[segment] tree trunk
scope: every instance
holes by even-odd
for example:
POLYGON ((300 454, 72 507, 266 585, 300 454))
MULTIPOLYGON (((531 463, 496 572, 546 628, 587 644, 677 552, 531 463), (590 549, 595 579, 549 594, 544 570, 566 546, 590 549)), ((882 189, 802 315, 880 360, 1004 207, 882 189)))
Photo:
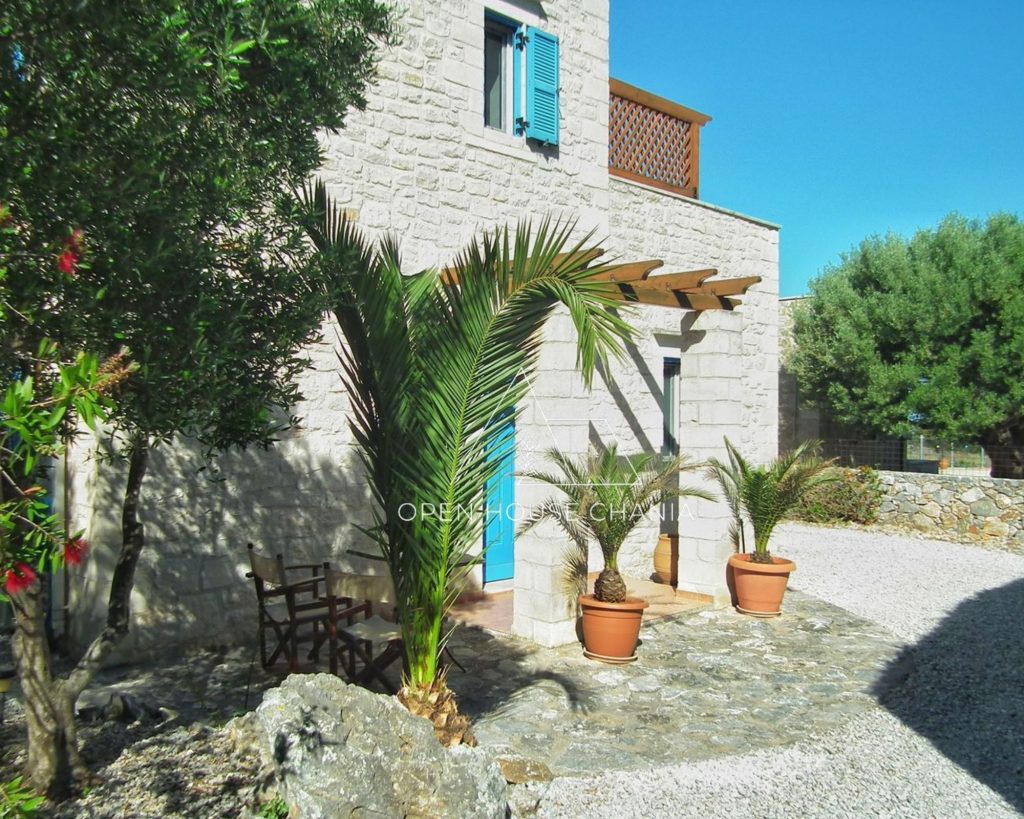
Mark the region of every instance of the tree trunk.
POLYGON ((148 438, 139 434, 131 442, 128 475, 122 509, 122 546, 111 583, 106 627, 94 640, 66 680, 54 680, 45 628, 45 579, 12 598, 17 619, 14 646, 19 678, 24 694, 28 741, 28 780, 34 789, 57 801, 67 797, 75 780, 83 781, 88 773, 78 753, 74 705, 104 659, 128 632, 131 594, 137 563, 144 544, 144 528, 138 516, 142 484, 148 463, 148 438))
POLYGON ((77 736, 73 713, 74 700, 70 699, 63 683, 53 678, 51 658, 45 626, 47 579, 44 574, 31 588, 11 596, 16 619, 13 649, 24 700, 27 731, 27 782, 36 791, 57 802, 69 796, 74 779, 83 777, 86 771, 77 752, 77 736))
POLYGON ((1024 479, 1024 423, 991 431, 983 439, 983 446, 992 464, 991 477, 998 478, 1024 479))
POLYGON ((112 577, 108 605, 107 622, 105 628, 92 642, 67 680, 68 692, 76 698, 85 688, 104 659, 128 632, 130 619, 130 602, 136 568, 144 543, 144 526, 138 516, 142 484, 148 464, 149 438, 141 434, 134 437, 130 446, 129 469, 122 508, 122 548, 112 577))

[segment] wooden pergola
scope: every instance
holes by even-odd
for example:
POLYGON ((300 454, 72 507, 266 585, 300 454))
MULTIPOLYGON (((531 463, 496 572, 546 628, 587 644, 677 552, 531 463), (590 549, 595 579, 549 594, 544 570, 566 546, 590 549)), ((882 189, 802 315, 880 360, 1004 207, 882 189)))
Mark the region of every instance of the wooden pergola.
MULTIPOLYGON (((651 305, 696 311, 717 310, 732 310, 741 303, 735 296, 743 295, 752 286, 761 281, 761 277, 755 276, 708 281, 718 275, 718 269, 710 268, 673 273, 651 274, 665 264, 662 260, 651 260, 609 265, 595 265, 592 281, 605 281, 618 285, 618 294, 612 297, 626 303, 651 305)), ((605 251, 601 248, 595 248, 576 254, 558 254, 552 261, 552 267, 570 260, 587 265, 603 256, 605 251)), ((458 284, 459 268, 446 266, 441 273, 441 278, 448 285, 458 284)))
MULTIPOLYGON (((718 269, 710 268, 681 272, 652 274, 665 264, 662 260, 654 259, 610 266, 595 275, 595 279, 618 283, 621 300, 628 303, 644 304, 698 311, 713 310, 732 310, 742 302, 732 297, 742 295, 752 286, 762 280, 760 276, 752 276, 730 279, 709 280, 718 275, 718 269)), ((603 254, 603 249, 596 248, 585 253, 588 262, 598 258, 603 254)))

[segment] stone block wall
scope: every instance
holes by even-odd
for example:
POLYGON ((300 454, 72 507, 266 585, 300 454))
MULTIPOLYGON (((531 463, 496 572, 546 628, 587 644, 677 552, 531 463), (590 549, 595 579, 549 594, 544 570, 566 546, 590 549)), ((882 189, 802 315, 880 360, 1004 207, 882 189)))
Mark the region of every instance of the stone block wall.
MULTIPOLYGON (((348 399, 339 377, 332 344, 325 341, 309 350, 313 364, 301 383, 306 400, 295 410, 303 421, 269 450, 253 449, 227 454, 208 464, 199 448, 184 441, 154 449, 142 492, 141 519, 145 527, 146 546, 138 566, 132 602, 132 626, 120 655, 159 650, 169 645, 235 644, 255 639, 255 597, 251 580, 244 578, 249 568, 246 545, 250 541, 266 554, 282 553, 288 563, 329 562, 353 570, 376 573, 383 565, 347 554, 349 549, 366 549, 372 546, 356 527, 372 524, 369 496, 348 427, 348 399)), ((83 568, 69 573, 72 585, 72 642, 81 647, 101 629, 106 613, 106 597, 120 542, 119 516, 126 471, 124 464, 98 461, 108 448, 84 437, 71 455, 72 527, 84 529, 93 547, 83 568)), ((325 328, 325 338, 333 340, 333 330, 325 328)))
POLYGON ((607 158, 609 6, 607 0, 520 2, 513 0, 413 0, 402 5, 401 41, 382 62, 364 113, 352 112, 342 133, 324 137, 325 162, 320 174, 339 203, 353 212, 359 225, 372 234, 388 231, 401 237, 403 257, 412 270, 449 263, 466 242, 482 230, 527 217, 558 216, 578 220, 580 230, 607 234, 608 192, 607 158), (560 139, 557 147, 543 147, 483 126, 483 49, 485 9, 545 30, 560 38, 560 139))
MULTIPOLYGON (((657 191, 615 178, 611 181, 612 233, 615 252, 626 258, 659 258, 665 260, 664 273, 716 267, 719 278, 760 276, 763 280, 750 289, 734 312, 712 311, 697 314, 662 308, 643 308, 638 315, 648 340, 639 356, 650 369, 645 373, 632 354, 622 368, 623 393, 632 405, 647 407, 648 437, 660 447, 661 428, 660 391, 661 357, 679 357, 681 366, 679 443, 682 452, 698 463, 710 457, 725 457, 723 438, 728 437, 747 457, 760 462, 776 456, 778 436, 778 227, 701 202, 657 191)), ((690 499, 680 511, 679 589, 724 598, 724 566, 731 549, 727 536, 728 513, 724 503, 690 499)), ((649 575, 657 530, 652 528, 626 552, 625 563, 634 574, 649 575)), ((689 483, 716 490, 697 473, 689 483)), ((623 436, 628 437, 624 422, 620 422, 623 436)))
POLYGON ((968 477, 890 472, 880 472, 880 480, 884 493, 879 515, 879 522, 907 526, 938 536, 953 533, 1009 540, 1024 546, 1024 481, 978 477, 968 477))
MULTIPOLYGON (((365 112, 352 112, 344 132, 323 136, 323 177, 336 199, 372 239, 388 231, 398 235, 408 270, 449 263, 468 240, 487 228, 545 215, 576 219, 578 236, 592 230, 604 247, 621 259, 664 258, 664 272, 717 266, 722 276, 763 276, 735 313, 693 313, 645 306, 630 317, 641 331, 636 346, 596 378, 591 392, 575 372, 576 338, 569 316, 560 311, 546 328, 540 366, 517 429, 516 470, 538 467, 551 446, 581 455, 591 444, 619 442, 621 451, 660 450, 662 358, 681 358, 681 449, 696 459, 723 454, 722 435, 728 435, 756 460, 773 456, 776 442, 778 229, 709 205, 607 177, 608 1, 524 3, 519 0, 412 0, 403 6, 401 43, 385 55, 365 112), (550 31, 561 39, 561 134, 558 148, 541 148, 482 126, 484 8, 550 31)), ((327 324, 300 385, 305 400, 294 410, 303 422, 269 451, 253 450, 224 456, 210 469, 197 449, 180 443, 156 450, 142 494, 147 546, 138 568, 132 629, 125 651, 160 650, 170 644, 239 642, 255 636, 255 600, 247 572, 246 541, 295 563, 322 560, 363 572, 384 568, 348 553, 369 546, 357 526, 371 524, 369 496, 348 425, 349 404, 337 372, 334 328, 327 324)), ((72 577, 72 641, 81 646, 102 626, 111 571, 120 541, 118 519, 125 469, 96 462, 97 446, 85 437, 72 456, 72 520, 96 545, 86 566, 72 577)), ((552 528, 540 528, 516 540, 515 632, 550 646, 574 639, 573 618, 560 589, 562 539, 552 528)), ((681 589, 723 595, 727 518, 721 503, 690 502, 683 511, 681 589)), ((628 540, 621 557, 625 573, 647 578, 660 524, 654 519, 628 540)), ((519 477, 515 504, 523 514, 552 493, 519 477)))

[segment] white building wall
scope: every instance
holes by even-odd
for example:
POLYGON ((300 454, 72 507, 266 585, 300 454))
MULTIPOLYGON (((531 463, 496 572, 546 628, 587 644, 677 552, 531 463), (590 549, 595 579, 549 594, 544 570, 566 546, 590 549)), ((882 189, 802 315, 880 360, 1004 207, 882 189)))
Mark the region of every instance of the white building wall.
MULTIPOLYGON (((593 443, 619 441, 623 452, 661 444, 661 358, 673 349, 682 351, 682 450, 698 458, 720 453, 723 432, 756 457, 774 454, 776 421, 776 356, 777 232, 769 226, 683 199, 607 177, 608 1, 491 2, 486 7, 551 32, 561 39, 561 131, 558 149, 541 148, 482 127, 484 4, 470 0, 418 0, 404 4, 402 42, 384 57, 366 112, 352 114, 343 133, 324 136, 324 177, 333 195, 370 236, 397 233, 408 269, 447 264, 469 239, 488 228, 543 214, 578 220, 578 234, 593 230, 606 248, 625 259, 664 258, 664 272, 714 266, 725 276, 760 275, 765 277, 735 314, 694 314, 647 307, 633 313, 643 332, 638 347, 585 390, 575 370, 575 335, 567 316, 559 313, 547 328, 540 369, 518 427, 517 471, 543 465, 543 452, 554 445, 580 455, 593 443)), ((230 643, 255 635, 255 605, 247 571, 246 541, 294 562, 320 562, 379 572, 382 567, 346 553, 368 545, 356 526, 371 524, 369 497, 348 426, 348 402, 337 373, 334 328, 326 326, 323 342, 310 350, 312 366, 302 381, 301 427, 286 433, 274 448, 226 455, 207 471, 200 453, 185 444, 156 450, 144 487, 143 517, 148 540, 137 574, 132 631, 125 651, 156 650, 170 643, 230 643)), ((102 627, 109 581, 120 540, 118 522, 125 469, 108 463, 100 468, 85 441, 72 455, 72 519, 96 545, 86 568, 73 576, 72 640, 81 646, 102 627)), ((575 638, 574 622, 559 585, 562 541, 548 528, 517 540, 514 629, 519 634, 552 646, 575 638)), ((714 595, 724 592, 724 509, 699 503, 682 541, 682 588, 714 595)), ((647 578, 658 527, 652 522, 627 542, 622 560, 625 572, 647 578)), ((524 511, 550 492, 518 478, 516 501, 524 511)))
MULTIPOLYGON (((725 458, 723 436, 727 436, 751 459, 764 462, 777 454, 777 359, 778 229, 772 225, 629 182, 611 180, 612 231, 618 252, 628 258, 663 258, 663 273, 716 267, 719 278, 759 276, 763 279, 748 291, 735 311, 709 311, 697 314, 661 308, 646 308, 639 319, 648 330, 645 360, 655 359, 650 379, 632 370, 623 391, 635 405, 644 406, 655 423, 649 434, 660 443, 661 414, 651 400, 648 383, 660 380, 660 354, 667 347, 676 351, 681 363, 680 406, 680 450, 697 462, 713 457, 725 458)), ((726 536, 728 517, 725 505, 693 499, 685 504, 694 517, 680 515, 680 589, 723 598, 726 594, 724 565, 731 548, 726 536)), ((624 563, 635 574, 650 574, 653 534, 627 553, 624 563)), ((701 481, 699 471, 689 483, 714 487, 701 481)))
MULTIPOLYGON (((569 319, 561 313, 550 326, 538 376, 519 430, 519 462, 543 465, 543 451, 555 445, 579 456, 591 445, 618 443, 621 454, 661 450, 663 430, 663 359, 680 358, 679 439, 681 451, 697 464, 712 456, 725 457, 724 435, 755 461, 769 460, 777 452, 777 357, 778 229, 774 225, 630 182, 610 180, 610 229, 605 248, 622 260, 661 259, 666 263, 652 275, 716 267, 720 277, 762 276, 762 280, 745 295, 738 310, 701 313, 649 306, 628 310, 629 321, 640 330, 636 343, 595 380, 593 391, 587 392, 575 370, 575 337, 569 319)), ((561 592, 561 554, 566 538, 550 526, 517 541, 514 632, 550 646, 573 641, 576 636, 573 612, 561 592)), ((729 515, 723 503, 691 499, 681 502, 678 531, 680 535, 679 589, 726 602, 725 564, 732 549, 728 536, 729 515)), ((620 552, 620 572, 646 580, 653 572, 653 553, 661 526, 654 514, 633 531, 620 552)), ((519 479, 516 501, 526 508, 551 495, 551 489, 519 479)), ((700 470, 683 477, 683 483, 717 491, 700 470)), ((601 569, 600 552, 591 548, 590 569, 601 569)))
POLYGON ((343 133, 324 138, 325 161, 321 174, 338 203, 353 210, 360 226, 371 232, 392 232, 400 236, 405 262, 413 269, 447 264, 466 243, 484 229, 546 214, 577 220, 581 230, 607 234, 608 0, 534 2, 454 0, 419 0, 404 5, 400 43, 382 63, 365 113, 352 115, 343 133), (560 38, 561 118, 560 145, 548 149, 483 126, 483 37, 485 8, 547 31, 560 38))

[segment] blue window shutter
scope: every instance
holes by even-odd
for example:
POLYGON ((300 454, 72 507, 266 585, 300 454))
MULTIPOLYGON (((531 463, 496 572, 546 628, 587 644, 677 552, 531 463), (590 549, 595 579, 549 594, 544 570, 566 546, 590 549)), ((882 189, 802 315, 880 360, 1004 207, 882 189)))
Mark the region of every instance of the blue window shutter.
POLYGON ((557 37, 534 27, 527 27, 526 36, 526 113, 525 134, 528 138, 556 146, 559 141, 559 42, 557 37))

